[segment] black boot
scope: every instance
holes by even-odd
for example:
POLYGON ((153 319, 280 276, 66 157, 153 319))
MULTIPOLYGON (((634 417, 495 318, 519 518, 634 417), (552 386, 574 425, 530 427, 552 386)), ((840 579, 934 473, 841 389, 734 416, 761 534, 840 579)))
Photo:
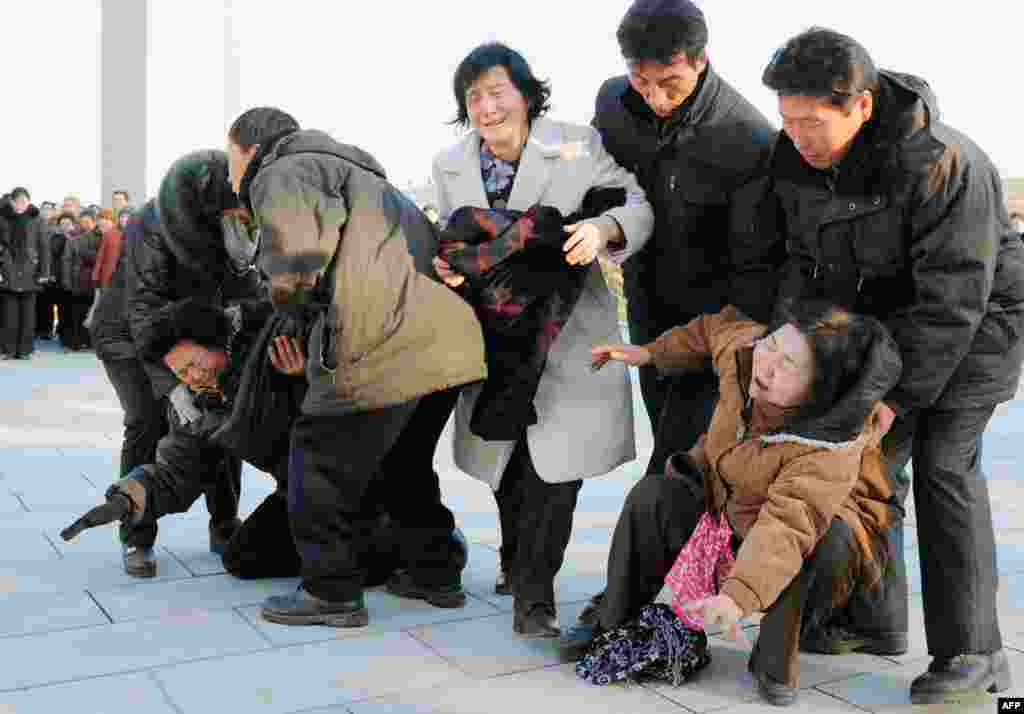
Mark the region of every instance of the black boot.
POLYGON ((935 657, 926 672, 912 681, 910 693, 912 704, 957 703, 970 696, 985 693, 994 693, 1006 691, 1012 686, 1011 675, 1007 658, 1003 649, 990 654, 963 654, 952 657, 935 657))
POLYGON ((588 603, 580 613, 577 619, 579 623, 587 625, 596 625, 599 621, 601 605, 605 596, 605 591, 602 590, 591 597, 588 603))
POLYGON ((549 602, 524 603, 517 598, 514 604, 514 619, 513 628, 515 633, 528 638, 558 638, 562 632, 559 627, 554 604, 549 602))
POLYGON ((363 596, 347 601, 328 601, 317 597, 307 592, 300 586, 295 592, 289 595, 268 597, 262 606, 261 615, 267 621, 285 625, 324 625, 351 628, 368 626, 368 614, 363 596))
POLYGON ((436 607, 443 608, 457 608, 465 606, 466 596, 460 582, 447 585, 424 585, 416 582, 407 571, 399 571, 387 583, 386 588, 390 593, 406 598, 424 600, 436 607))
POLYGON ((766 673, 760 673, 753 673, 757 681, 758 692, 761 697, 768 703, 775 706, 789 706, 795 703, 797 696, 797 689, 777 681, 772 677, 766 673))
POLYGON ((87 529, 126 519, 136 508, 128 494, 115 486, 107 491, 105 503, 92 509, 59 533, 64 541, 71 541, 81 532, 87 529))
POLYGON ((603 633, 603 628, 598 623, 576 623, 561 635, 558 644, 559 652, 564 661, 576 660, 586 652, 597 637, 603 633))
POLYGON ((157 575, 157 564, 153 546, 137 546, 122 544, 122 557, 125 573, 135 578, 151 578, 157 575))
POLYGON ((813 653, 839 655, 857 652, 883 656, 904 655, 908 649, 908 638, 906 633, 871 634, 855 632, 851 629, 839 626, 829 626, 818 628, 808 628, 801 634, 800 647, 801 651, 813 653))

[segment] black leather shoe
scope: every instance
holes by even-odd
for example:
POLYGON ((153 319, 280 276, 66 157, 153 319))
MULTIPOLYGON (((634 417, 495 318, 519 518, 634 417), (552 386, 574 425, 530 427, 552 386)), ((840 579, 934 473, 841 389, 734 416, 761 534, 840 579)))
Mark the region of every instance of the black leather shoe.
POLYGON ((513 628, 515 633, 528 638, 557 638, 561 634, 556 615, 556 611, 553 603, 544 602, 522 605, 517 601, 514 606, 514 619, 513 628))
POLYGON ((605 592, 601 591, 592 596, 587 604, 578 616, 577 621, 582 624, 596 625, 599 619, 599 613, 601 605, 605 596, 605 592))
POLYGON ((407 571, 399 571, 387 582, 386 589, 393 594, 406 598, 425 600, 433 606, 441 608, 456 608, 463 607, 466 602, 466 596, 461 583, 441 586, 428 586, 417 583, 407 571))
POLYGON ((153 546, 135 546, 122 544, 122 556, 125 573, 130 576, 138 578, 154 578, 158 569, 153 546))
POLYGON ((286 625, 324 625, 351 628, 368 626, 368 614, 363 596, 347 601, 328 601, 317 597, 307 592, 300 586, 293 594, 279 596, 272 596, 266 599, 261 609, 261 617, 270 622, 286 625))
POLYGON ((578 659, 590 646, 596 637, 604 631, 599 624, 577 623, 564 632, 557 643, 561 655, 567 659, 578 659))
POLYGON ((507 570, 502 569, 499 572, 495 582, 494 590, 495 594, 502 595, 513 595, 510 575, 507 570))
POLYGON ((805 630, 801 635, 800 648, 804 652, 839 655, 857 652, 885 656, 893 656, 905 654, 908 649, 907 633, 895 633, 875 635, 856 632, 841 626, 830 626, 805 630))
POLYGON ((209 532, 209 551, 222 557, 226 551, 229 542, 237 530, 241 527, 242 523, 240 519, 236 518, 231 521, 221 524, 216 524, 210 523, 208 528, 209 532))
POLYGON ((789 706, 795 703, 797 696, 797 689, 777 681, 772 677, 766 673, 753 673, 757 681, 758 692, 761 697, 768 703, 775 706, 789 706))
POLYGON ((990 654, 963 654, 952 657, 935 657, 927 671, 912 682, 910 693, 912 704, 948 703, 952 704, 959 703, 965 698, 984 693, 996 693, 1008 690, 1013 683, 1005 651, 1001 650, 990 654))

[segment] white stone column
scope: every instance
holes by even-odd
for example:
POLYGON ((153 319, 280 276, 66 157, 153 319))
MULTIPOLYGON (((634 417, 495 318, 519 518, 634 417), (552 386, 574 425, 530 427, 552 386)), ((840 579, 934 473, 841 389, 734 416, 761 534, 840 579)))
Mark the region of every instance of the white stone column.
POLYGON ((224 54, 223 58, 224 96, 224 130, 225 134, 232 123, 242 111, 241 100, 241 76, 240 61, 241 47, 236 38, 234 19, 235 10, 238 0, 224 0, 224 54))
POLYGON ((109 207, 112 191, 123 189, 129 191, 133 205, 141 205, 148 195, 146 183, 147 131, 147 62, 150 33, 149 10, 150 0, 101 0, 102 25, 100 86, 101 204, 109 207))

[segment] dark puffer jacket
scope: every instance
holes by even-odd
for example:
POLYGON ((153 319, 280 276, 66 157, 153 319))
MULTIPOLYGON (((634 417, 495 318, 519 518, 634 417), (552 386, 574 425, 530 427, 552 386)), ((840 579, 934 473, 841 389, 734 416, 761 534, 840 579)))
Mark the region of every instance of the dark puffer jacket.
POLYGON ((172 327, 162 317, 162 308, 186 298, 206 299, 222 306, 250 299, 266 299, 266 293, 254 267, 238 271, 232 266, 225 248, 224 229, 224 212, 238 205, 228 181, 228 158, 222 151, 206 150, 189 154, 174 163, 162 181, 157 198, 149 202, 143 210, 140 234, 133 234, 128 259, 129 278, 134 284, 127 302, 128 322, 139 357, 145 364, 158 397, 166 396, 177 384, 175 376, 161 361, 173 343, 172 327))
POLYGON ((781 135, 771 163, 777 208, 783 214, 782 235, 789 257, 780 296, 783 300, 822 296, 884 321, 900 347, 904 364, 901 381, 885 400, 899 413, 924 407, 961 408, 990 406, 1015 397, 1024 352, 1024 247, 1009 223, 1000 176, 987 155, 965 135, 939 122, 934 97, 925 82, 912 76, 883 72, 874 117, 861 131, 837 171, 817 171, 804 162, 787 136, 781 135))
POLYGON ((368 411, 410 401, 429 393, 480 380, 486 376, 482 330, 471 308, 456 294, 424 273, 437 249, 435 229, 413 203, 387 181, 380 165, 367 152, 338 142, 321 132, 306 129, 263 144, 260 155, 254 158, 241 188, 261 229, 261 266, 270 277, 273 303, 281 312, 316 310, 319 315, 311 330, 306 371, 310 384, 303 407, 304 414, 320 416, 368 411), (412 246, 434 246, 429 250, 418 250, 412 246))
POLYGON ((61 281, 65 289, 75 296, 80 297, 92 296, 95 286, 93 276, 97 258, 102 240, 102 233, 98 227, 89 233, 83 233, 66 241, 62 257, 61 281))
POLYGON ((0 207, 0 291, 21 293, 40 291, 40 280, 51 276, 51 264, 48 238, 50 229, 35 206, 31 205, 21 214, 16 213, 9 202, 0 207))
POLYGON ((658 325, 659 332, 701 314, 714 313, 730 302, 755 315, 752 306, 759 301, 731 281, 734 262, 729 241, 730 208, 736 192, 750 180, 768 156, 776 132, 763 115, 715 72, 710 63, 694 95, 666 121, 658 118, 624 76, 607 80, 598 93, 593 125, 600 133, 605 147, 619 164, 635 174, 655 212, 655 228, 648 244, 624 264, 625 288, 631 315, 658 325))

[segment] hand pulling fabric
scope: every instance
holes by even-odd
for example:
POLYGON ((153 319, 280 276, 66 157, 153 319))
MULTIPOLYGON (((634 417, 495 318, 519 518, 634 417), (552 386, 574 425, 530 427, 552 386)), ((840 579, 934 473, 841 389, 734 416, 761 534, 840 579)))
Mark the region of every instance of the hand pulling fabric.
POLYGON ((684 612, 683 604, 718 594, 721 584, 735 566, 735 558, 730 545, 733 533, 723 510, 716 519, 711 513, 705 512, 701 517, 695 529, 664 580, 674 593, 671 608, 683 623, 692 628, 704 630, 703 616, 684 612))
POLYGON ((595 685, 606 685, 621 681, 659 680, 679 686, 711 662, 707 637, 703 631, 692 629, 680 621, 667 605, 656 603, 644 607, 638 618, 622 626, 598 635, 576 665, 576 672, 579 677, 595 685))

